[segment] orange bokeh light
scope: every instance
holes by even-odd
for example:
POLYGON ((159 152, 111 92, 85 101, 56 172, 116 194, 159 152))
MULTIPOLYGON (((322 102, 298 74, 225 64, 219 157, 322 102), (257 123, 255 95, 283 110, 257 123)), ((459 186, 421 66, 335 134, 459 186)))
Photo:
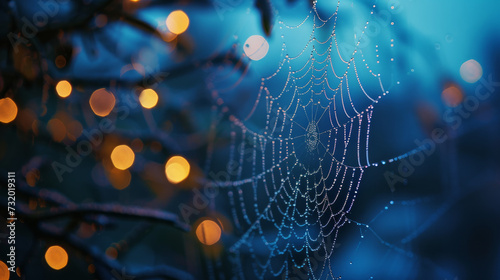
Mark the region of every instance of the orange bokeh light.
POLYGON ((130 185, 132 176, 129 170, 125 170, 113 169, 108 172, 107 176, 109 181, 113 187, 114 188, 118 190, 122 190, 126 188, 130 185))
POLYGON ((57 118, 53 118, 48 122, 47 127, 47 128, 51 135, 54 141, 59 142, 63 141, 66 138, 67 130, 63 122, 57 118))
POLYGON ((65 80, 61 80, 63 81, 59 81, 56 86, 56 91, 59 96, 63 98, 64 98, 68 97, 71 93, 72 92, 72 88, 71 84, 67 81, 65 80))
POLYGON ((169 181, 170 182, 175 184, 179 183, 187 178, 189 174, 190 170, 190 165, 188 161, 184 158, 180 156, 172 156, 167 162, 165 166, 165 170, 166 176, 169 181))
POLYGON ((59 270, 63 268, 67 265, 68 261, 68 255, 67 253, 62 247, 58 246, 50 246, 52 247, 48 248, 45 254, 45 259, 47 263, 51 268, 55 270, 59 270))
POLYGON ((11 98, 7 97, 7 98, 0 99, 0 122, 5 123, 9 123, 13 121, 16 118, 18 111, 17 105, 15 103, 11 98))
POLYGON ((0 261, 0 280, 9 280, 10 276, 10 271, 8 270, 8 266, 2 261, 0 261))
POLYGON ((106 254, 109 258, 114 259, 116 259, 118 256, 118 252, 116 248, 112 247, 108 247, 106 250, 106 254))
POLYGON ((108 115, 113 109, 115 105, 116 101, 114 95, 110 92, 103 88, 102 88, 93 92, 93 93, 90 98, 89 103, 91 108, 95 114, 101 117, 104 117, 108 115))
POLYGON ((219 225, 215 222, 211 220, 205 220, 199 224, 196 230, 196 235, 199 240, 202 244, 208 245, 212 245, 216 243, 220 240, 221 234, 221 229, 219 225))
POLYGON ((146 89, 142 91, 139 97, 139 100, 143 108, 150 109, 154 107, 155 107, 158 101, 158 94, 152 89, 146 89))
POLYGON ((463 100, 464 96, 462 92, 458 87, 454 86, 448 86, 442 93, 442 99, 445 104, 450 107, 455 107, 459 105, 463 100))
POLYGON ((111 159, 113 164, 116 168, 121 170, 125 170, 129 168, 133 165, 135 159, 135 155, 133 151, 129 146, 125 145, 120 145, 116 147, 112 151, 111 155, 111 159))
POLYGON ((58 68, 62 68, 66 66, 67 61, 65 57, 62 55, 58 55, 55 60, 55 63, 58 68))

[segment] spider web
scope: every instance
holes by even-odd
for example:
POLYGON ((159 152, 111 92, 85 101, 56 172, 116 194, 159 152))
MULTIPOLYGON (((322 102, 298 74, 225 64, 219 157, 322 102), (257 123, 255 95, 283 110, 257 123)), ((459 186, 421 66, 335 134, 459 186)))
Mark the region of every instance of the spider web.
MULTIPOLYGON (((218 128, 208 151, 207 173, 215 174, 214 169, 221 164, 227 168, 223 171, 224 179, 212 177, 211 183, 223 193, 216 209, 229 209, 236 239, 231 241, 228 249, 236 278, 266 279, 281 276, 285 279, 297 279, 298 274, 307 279, 339 279, 332 264, 338 232, 348 220, 347 216, 354 204, 365 169, 380 164, 369 160, 369 146, 370 124, 375 104, 390 91, 384 88, 384 82, 390 87, 396 84, 393 76, 385 82, 380 72, 395 62, 391 56, 381 58, 379 49, 391 49, 395 43, 388 32, 377 31, 371 35, 369 47, 361 47, 377 8, 374 4, 361 4, 365 14, 359 18, 358 33, 342 25, 342 8, 353 9, 354 2, 338 2, 330 14, 326 15, 313 3, 312 9, 296 23, 283 13, 279 14, 276 28, 281 34, 281 50, 275 72, 261 77, 256 97, 240 107, 228 105, 230 96, 223 93, 240 87, 241 76, 228 90, 221 85, 234 78, 234 73, 216 74, 210 80, 209 84, 219 105, 213 126, 218 128), (222 146, 228 147, 224 154, 222 146), (215 139, 223 142, 220 146, 215 139), (223 126, 224 121, 230 125, 223 126)), ((250 62, 247 71, 260 62, 250 62)), ((278 44, 271 44, 271 50, 278 44)))

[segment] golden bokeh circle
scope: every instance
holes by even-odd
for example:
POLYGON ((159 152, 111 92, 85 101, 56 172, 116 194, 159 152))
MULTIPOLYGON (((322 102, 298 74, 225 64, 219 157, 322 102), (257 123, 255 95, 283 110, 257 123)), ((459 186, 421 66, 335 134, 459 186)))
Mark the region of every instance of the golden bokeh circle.
POLYGON ((168 29, 171 33, 178 34, 180 34, 186 31, 188 27, 190 22, 189 18, 185 12, 181 10, 177 10, 170 13, 166 20, 166 24, 168 29))
POLYGON ((184 158, 181 156, 172 156, 167 162, 165 166, 165 170, 166 176, 169 181, 170 182, 176 184, 181 182, 187 178, 190 172, 190 165, 188 161, 184 158))
POLYGON ((202 244, 208 245, 212 245, 216 243, 220 240, 221 234, 221 229, 219 225, 215 222, 211 220, 205 220, 199 224, 196 230, 196 235, 199 240, 202 244))
POLYGON ((133 165, 135 159, 135 155, 133 151, 129 146, 125 145, 120 145, 116 147, 112 150, 111 157, 110 155, 113 164, 116 168, 121 170, 125 170, 129 168, 133 165))
POLYGON ((61 247, 56 245, 48 248, 45 254, 45 259, 47 263, 51 268, 55 270, 59 270, 63 268, 67 265, 68 261, 68 255, 66 251, 61 247))
POLYGON ((5 123, 9 123, 13 121, 16 118, 18 111, 17 105, 15 103, 11 98, 7 97, 6 98, 0 99, 0 122, 5 123))

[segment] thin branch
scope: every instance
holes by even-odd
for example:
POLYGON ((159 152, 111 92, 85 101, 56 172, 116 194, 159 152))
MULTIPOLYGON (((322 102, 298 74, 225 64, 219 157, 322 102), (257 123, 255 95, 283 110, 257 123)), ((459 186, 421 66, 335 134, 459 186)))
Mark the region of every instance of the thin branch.
MULTIPOLYGON (((63 241, 76 250, 91 258, 100 265, 108 269, 101 272, 106 275, 101 275, 100 279, 110 279, 113 275, 113 271, 120 273, 120 272, 125 271, 125 267, 117 261, 108 258, 95 246, 89 245, 81 241, 82 240, 74 235, 66 235, 58 228, 54 226, 44 225, 39 228, 41 234, 59 241, 63 241)), ((164 265, 160 265, 152 268, 129 269, 127 273, 133 275, 133 279, 149 279, 153 278, 174 279, 194 279, 191 275, 183 271, 176 268, 164 265)))
POLYGON ((159 222, 173 226, 181 230, 186 231, 190 231, 190 226, 180 221, 177 215, 169 212, 130 206, 125 206, 117 204, 108 204, 86 203, 84 204, 53 208, 35 213, 30 213, 29 209, 24 204, 18 204, 18 211, 27 216, 27 218, 41 221, 65 217, 69 217, 91 215, 99 214, 109 216, 121 217, 144 220, 154 222, 159 222))

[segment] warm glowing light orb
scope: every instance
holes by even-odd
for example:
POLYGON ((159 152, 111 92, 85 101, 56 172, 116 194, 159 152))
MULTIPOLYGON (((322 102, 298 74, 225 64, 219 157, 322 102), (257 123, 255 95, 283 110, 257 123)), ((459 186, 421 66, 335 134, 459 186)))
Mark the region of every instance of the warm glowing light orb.
POLYGON ((93 92, 90 98, 89 103, 91 107, 91 108, 96 115, 103 117, 107 116, 113 109, 115 105, 116 100, 113 94, 105 89, 101 88, 93 92))
POLYGON ((455 107, 459 105, 463 100, 464 96, 462 92, 458 87, 454 86, 448 86, 442 93, 442 99, 445 104, 450 107, 455 107))
POLYGON ((17 105, 15 103, 11 98, 7 97, 7 98, 0 99, 0 122, 5 123, 9 123, 15 119, 17 115, 18 111, 17 105))
POLYGON ((55 60, 55 63, 58 68, 62 68, 65 67, 67 62, 65 57, 62 55, 58 55, 55 60))
POLYGON ((205 220, 199 224, 196 230, 196 235, 199 240, 202 244, 208 245, 212 245, 218 242, 221 236, 221 229, 219 225, 215 222, 211 220, 205 220))
POLYGON ((179 183, 187 178, 189 174, 190 170, 190 166, 188 161, 184 158, 180 156, 172 156, 167 162, 165 166, 165 170, 166 176, 169 181, 169 182, 174 183, 174 184, 179 183))
POLYGON ((142 106, 147 109, 151 109, 151 108, 155 107, 158 101, 158 94, 152 89, 146 89, 142 91, 139 97, 139 100, 142 106))
POLYGON ((47 125, 47 129, 50 133, 54 141, 59 142, 63 141, 66 137, 67 133, 67 131, 66 127, 62 121, 56 118, 54 118, 49 121, 47 125))
POLYGON ((114 188, 118 190, 122 190, 128 187, 130 184, 132 176, 129 170, 125 170, 113 169, 108 172, 107 176, 109 181, 113 187, 114 188))
POLYGON ((463 80, 469 83, 474 83, 478 81, 482 76, 483 72, 483 70, 481 66, 476 60, 470 59, 462 64, 460 68, 460 74, 463 80))
POLYGON ((116 259, 118 256, 118 252, 116 248, 112 247, 108 247, 105 252, 108 257, 112 259, 116 259))
POLYGON ((181 10, 177 10, 170 13, 166 20, 166 24, 169 31, 175 34, 180 34, 186 31, 190 23, 189 18, 186 13, 181 10))
POLYGON ((244 44, 243 49, 246 55, 251 59, 256 61, 261 59, 265 57, 267 54, 269 49, 269 45, 265 38, 259 35, 254 35, 252 36, 251 36, 246 40, 244 44))
POLYGON ((115 147, 111 154, 111 159, 113 164, 116 168, 121 170, 125 170, 131 167, 134 162, 135 158, 135 155, 133 151, 129 146, 125 145, 120 145, 116 147, 115 147))
POLYGON ((55 270, 59 270, 63 268, 67 265, 68 261, 68 255, 66 251, 62 247, 58 246, 50 246, 52 247, 48 248, 45 254, 45 259, 47 263, 51 268, 55 270))
POLYGON ((71 93, 72 92, 72 88, 71 84, 67 81, 65 80, 61 80, 63 81, 59 81, 56 86, 56 91, 59 96, 63 98, 64 98, 68 97, 71 93))
POLYGON ((9 280, 10 276, 10 271, 8 270, 8 266, 2 261, 0 261, 0 280, 9 280))

